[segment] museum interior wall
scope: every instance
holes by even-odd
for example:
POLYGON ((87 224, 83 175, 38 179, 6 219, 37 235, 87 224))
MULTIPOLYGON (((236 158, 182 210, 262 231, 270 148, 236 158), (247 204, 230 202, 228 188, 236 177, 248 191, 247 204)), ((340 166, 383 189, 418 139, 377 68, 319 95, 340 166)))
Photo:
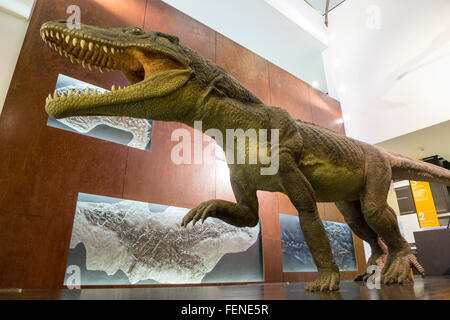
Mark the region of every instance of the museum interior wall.
MULTIPOLYGON (((285 108, 294 117, 315 123, 345 135, 339 101, 335 100, 227 38, 158 0, 97 1, 79 0, 37 0, 0 119, 0 180, 0 288, 60 288, 63 284, 78 194, 83 193, 188 208, 193 208, 203 201, 215 198, 234 200, 225 163, 217 161, 202 164, 176 165, 170 159, 171 150, 176 143, 170 139, 173 129, 184 127, 193 134, 193 130, 179 123, 153 121, 151 150, 142 150, 47 126, 48 117, 44 109, 45 99, 54 89, 59 73, 105 88, 110 88, 113 83, 127 85, 127 80, 118 72, 86 72, 81 65, 72 64, 45 45, 39 34, 39 28, 44 21, 67 18, 66 9, 71 4, 80 5, 82 12, 82 23, 104 26, 136 26, 177 35, 180 41, 221 66, 268 104, 285 108)), ((296 216, 297 212, 286 196, 277 193, 259 192, 264 282, 297 281, 310 281, 317 275, 313 272, 283 272, 279 214, 296 216)), ((324 221, 345 222, 334 204, 319 203, 320 216, 324 221)), ((365 261, 362 240, 353 236, 358 272, 365 270, 365 261)), ((342 271, 342 279, 352 279, 357 271, 342 271)))

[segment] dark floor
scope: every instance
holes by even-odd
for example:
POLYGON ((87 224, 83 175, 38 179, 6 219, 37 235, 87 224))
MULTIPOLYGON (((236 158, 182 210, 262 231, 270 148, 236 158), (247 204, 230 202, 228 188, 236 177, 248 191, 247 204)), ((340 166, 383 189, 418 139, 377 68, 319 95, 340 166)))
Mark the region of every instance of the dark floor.
POLYGON ((67 289, 57 290, 0 289, 0 300, 14 299, 77 300, 96 300, 100 299, 111 300, 149 300, 231 300, 260 300, 264 299, 275 300, 389 300, 450 300, 450 276, 428 276, 424 279, 416 277, 414 284, 386 286, 382 284, 380 289, 368 289, 365 283, 349 281, 341 281, 340 291, 324 293, 311 293, 304 290, 305 283, 284 283, 262 284, 236 285, 193 287, 139 288, 84 289, 78 290, 71 290, 67 289))

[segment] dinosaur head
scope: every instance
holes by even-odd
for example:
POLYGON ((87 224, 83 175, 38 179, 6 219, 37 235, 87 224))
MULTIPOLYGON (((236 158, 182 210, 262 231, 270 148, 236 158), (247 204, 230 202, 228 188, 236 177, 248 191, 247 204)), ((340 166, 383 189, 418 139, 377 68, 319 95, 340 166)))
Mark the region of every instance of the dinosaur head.
POLYGON ((85 25, 78 29, 69 29, 65 21, 51 21, 43 24, 40 30, 41 37, 48 45, 69 59, 73 63, 77 62, 90 71, 95 69, 101 72, 115 70, 119 70, 132 82, 130 86, 123 88, 113 86, 111 91, 101 94, 88 89, 84 92, 69 92, 60 96, 55 93, 47 98, 45 109, 49 115, 55 118, 62 118, 72 116, 101 115, 124 115, 141 118, 146 117, 145 102, 152 98, 156 98, 165 96, 184 86, 193 73, 189 58, 178 43, 177 37, 157 32, 146 32, 137 27, 117 28, 108 28, 85 25))

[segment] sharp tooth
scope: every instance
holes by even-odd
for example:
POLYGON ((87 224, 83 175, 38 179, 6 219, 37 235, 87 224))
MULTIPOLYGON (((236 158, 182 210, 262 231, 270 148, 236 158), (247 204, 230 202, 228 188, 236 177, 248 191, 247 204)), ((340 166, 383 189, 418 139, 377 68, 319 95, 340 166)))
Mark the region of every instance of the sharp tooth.
POLYGON ((65 36, 62 32, 61 34, 61 39, 64 39, 65 37, 65 36))
POLYGON ((67 96, 70 97, 72 96, 73 91, 71 88, 68 92, 67 96))
POLYGON ((115 91, 115 85, 112 85, 111 90, 111 91, 115 91))
POLYGON ((45 30, 45 33, 46 37, 49 37, 49 33, 48 30, 45 30))
POLYGON ((85 45, 85 41, 83 38, 80 42, 81 49, 82 47, 83 49, 85 45))
POLYGON ((67 97, 63 94, 65 93, 63 91, 60 97, 60 99, 64 99, 67 97))
POLYGON ((76 45, 78 41, 78 40, 75 36, 72 41, 73 46, 77 46, 76 45))
POLYGON ((104 45, 103 48, 104 52, 107 53, 108 53, 108 49, 107 46, 104 45))
POLYGON ((54 96, 53 97, 54 99, 58 98, 58 95, 56 91, 54 91, 54 96))
POLYGON ((120 85, 118 86, 118 90, 122 89, 120 85))
POLYGON ((97 69, 102 73, 103 73, 103 69, 100 67, 97 69))
POLYGON ((93 49, 93 43, 91 42, 90 41, 88 46, 90 51, 94 50, 93 49))
POLYGON ((97 89, 94 89, 94 95, 97 95, 98 94, 97 89))
POLYGON ((92 67, 91 64, 88 63, 88 67, 89 71, 92 71, 92 67))
POLYGON ((86 88, 84 93, 85 95, 89 95, 90 93, 90 92, 89 88, 86 88))
POLYGON ((54 31, 50 30, 50 35, 53 39, 53 32, 54 31))
POLYGON ((64 54, 66 58, 68 58, 68 54, 64 51, 64 54))
POLYGON ((73 56, 70 56, 70 59, 71 63, 74 63, 74 59, 73 56))
POLYGON ((111 53, 114 54, 115 52, 114 48, 112 46, 111 48, 111 53))
POLYGON ((58 50, 60 55, 62 56, 62 50, 59 48, 58 50))
POLYGON ((65 38, 65 42, 68 44, 70 39, 70 35, 67 35, 65 38))
POLYGON ((83 68, 86 68, 85 63, 84 61, 80 62, 82 63, 83 68))
POLYGON ((60 39, 59 34, 59 32, 56 32, 56 38, 59 40, 60 39))
POLYGON ((78 97, 80 93, 81 92, 77 91, 75 92, 75 96, 77 96, 78 97))
POLYGON ((50 93, 47 98, 48 101, 52 99, 52 97, 50 93))

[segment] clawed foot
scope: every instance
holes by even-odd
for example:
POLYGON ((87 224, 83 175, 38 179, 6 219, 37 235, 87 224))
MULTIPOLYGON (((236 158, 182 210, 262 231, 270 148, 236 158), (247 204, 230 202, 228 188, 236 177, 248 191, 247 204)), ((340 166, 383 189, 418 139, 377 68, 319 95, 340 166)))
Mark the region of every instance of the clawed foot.
POLYGON ((198 206, 189 211, 185 216, 182 221, 181 226, 186 227, 192 221, 193 225, 195 225, 197 221, 201 219, 202 223, 204 223, 205 219, 208 217, 212 217, 217 208, 217 204, 215 200, 210 200, 202 203, 198 206))
POLYGON ((317 280, 306 286, 305 285, 305 290, 312 291, 312 292, 319 291, 334 291, 339 289, 339 281, 340 283, 339 271, 319 271, 319 276, 317 280))
MULTIPOLYGON (((387 254, 385 253, 376 253, 371 255, 369 259, 368 258, 367 266, 376 265, 380 271, 382 271, 384 267, 387 256, 387 254)), ((372 274, 365 272, 362 273, 357 275, 354 279, 354 281, 361 281, 366 282, 368 279, 372 274)))
MULTIPOLYGON (((372 248, 372 253, 367 262, 367 266, 376 265, 381 272, 384 269, 385 263, 387 259, 388 251, 387 247, 384 243, 379 237, 378 239, 378 243, 380 247, 381 251, 377 252, 376 252, 372 248)), ((354 279, 354 281, 362 281, 366 282, 371 275, 372 274, 366 273, 368 272, 364 272, 362 273, 357 275, 354 279)))
POLYGON ((424 269, 419 263, 416 257, 411 253, 409 249, 396 252, 390 253, 387 260, 386 264, 382 272, 381 277, 381 284, 402 284, 411 282, 413 280, 410 273, 410 268, 413 267, 417 269, 422 276, 425 274, 424 269))

